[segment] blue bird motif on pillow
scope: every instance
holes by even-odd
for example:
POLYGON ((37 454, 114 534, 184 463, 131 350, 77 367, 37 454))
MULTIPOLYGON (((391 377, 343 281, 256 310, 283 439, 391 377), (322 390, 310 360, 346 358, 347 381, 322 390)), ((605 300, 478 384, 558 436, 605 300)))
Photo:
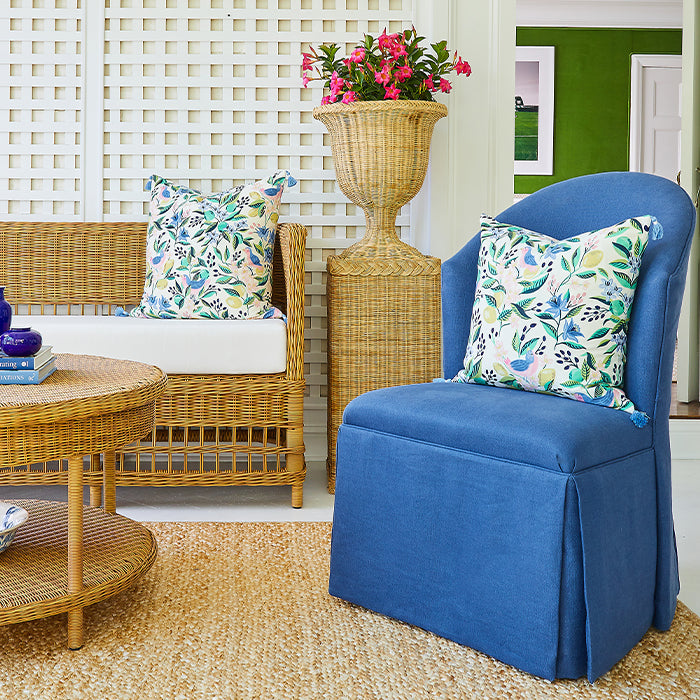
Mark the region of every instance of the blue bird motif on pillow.
POLYGON ((265 189, 264 192, 267 196, 273 197, 277 195, 281 189, 280 185, 265 189))
POLYGON ((187 273, 183 276, 189 287, 196 290, 201 288, 206 282, 209 276, 209 270, 202 270, 200 274, 200 279, 196 280, 191 279, 187 273))
POLYGON ((613 393, 612 389, 608 389, 602 396, 598 397, 592 397, 584 393, 578 394, 584 402, 589 403, 596 405, 609 406, 611 402, 613 397, 613 393))
POLYGON ((524 359, 518 359, 511 361, 507 359, 506 363, 511 370, 519 373, 523 373, 527 371, 534 362, 534 356, 532 351, 528 350, 526 354, 524 359))

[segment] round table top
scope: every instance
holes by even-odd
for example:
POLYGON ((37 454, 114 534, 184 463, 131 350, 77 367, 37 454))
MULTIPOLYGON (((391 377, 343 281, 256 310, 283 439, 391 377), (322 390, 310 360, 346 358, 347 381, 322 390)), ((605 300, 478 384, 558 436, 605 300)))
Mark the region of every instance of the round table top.
POLYGON ((137 362, 85 355, 56 354, 57 370, 38 385, 0 385, 0 425, 7 427, 31 424, 37 425, 117 412, 152 402, 164 392, 168 377, 157 367, 137 362))

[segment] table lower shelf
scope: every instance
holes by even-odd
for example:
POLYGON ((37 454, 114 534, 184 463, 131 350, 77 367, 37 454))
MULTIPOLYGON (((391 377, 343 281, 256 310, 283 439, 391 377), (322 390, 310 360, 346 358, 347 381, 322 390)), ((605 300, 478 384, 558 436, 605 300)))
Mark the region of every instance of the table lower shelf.
POLYGON ((105 513, 102 509, 85 507, 83 529, 83 590, 70 594, 67 589, 68 547, 68 503, 30 500, 11 501, 29 511, 29 519, 17 532, 11 546, 0 555, 0 625, 42 618, 83 607, 107 598, 127 588, 151 567, 156 558, 157 546, 153 535, 143 526, 122 516, 105 513))

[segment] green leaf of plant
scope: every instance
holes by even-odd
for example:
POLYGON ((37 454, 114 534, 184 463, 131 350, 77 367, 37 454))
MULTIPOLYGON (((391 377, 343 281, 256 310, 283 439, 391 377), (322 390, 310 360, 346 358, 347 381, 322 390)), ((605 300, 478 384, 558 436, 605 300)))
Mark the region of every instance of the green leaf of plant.
POLYGON ((623 254, 623 255, 628 258, 631 250, 631 242, 626 238, 622 238, 612 242, 613 247, 623 254))
POLYGON ((580 369, 581 371, 582 378, 583 382, 587 381, 590 375, 590 368, 587 363, 583 363, 580 369))
POLYGON ((614 274, 617 279, 627 288, 632 289, 633 285, 631 277, 624 273, 613 270, 614 274))
POLYGON ((511 307, 514 312, 523 319, 529 319, 530 317, 525 311, 522 305, 517 303, 513 303, 511 307))
POLYGON ((546 323, 542 323, 542 327, 544 328, 545 332, 553 338, 556 339, 558 338, 556 330, 556 328, 546 323))
POLYGON ((509 319, 512 314, 512 309, 507 309, 498 314, 498 320, 503 321, 509 319))
POLYGON ((572 260, 572 265, 575 270, 578 266, 579 262, 581 258, 582 253, 582 249, 579 245, 579 247, 577 247, 573 255, 572 260))
POLYGON ((533 281, 525 283, 521 282, 522 288, 522 293, 528 294, 538 290, 547 282, 549 276, 545 276, 533 281))

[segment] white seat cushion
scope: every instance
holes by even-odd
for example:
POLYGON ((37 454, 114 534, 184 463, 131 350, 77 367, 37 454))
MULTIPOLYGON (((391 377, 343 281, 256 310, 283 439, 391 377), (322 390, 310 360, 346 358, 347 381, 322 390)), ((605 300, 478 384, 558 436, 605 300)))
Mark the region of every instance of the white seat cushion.
POLYGON ((52 346, 55 353, 85 354, 137 361, 158 366, 166 373, 177 374, 261 374, 281 372, 286 370, 286 324, 280 319, 228 320, 181 319, 153 319, 107 316, 69 316, 34 315, 30 316, 13 316, 12 327, 31 327, 42 333, 43 343, 52 346))

